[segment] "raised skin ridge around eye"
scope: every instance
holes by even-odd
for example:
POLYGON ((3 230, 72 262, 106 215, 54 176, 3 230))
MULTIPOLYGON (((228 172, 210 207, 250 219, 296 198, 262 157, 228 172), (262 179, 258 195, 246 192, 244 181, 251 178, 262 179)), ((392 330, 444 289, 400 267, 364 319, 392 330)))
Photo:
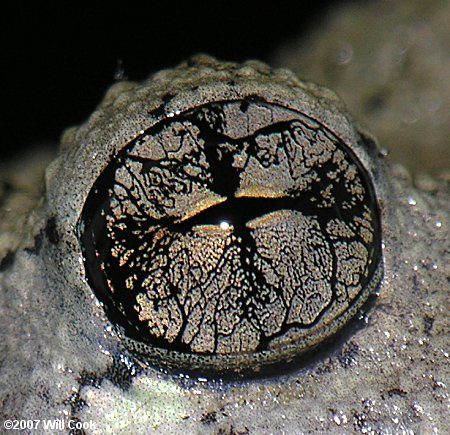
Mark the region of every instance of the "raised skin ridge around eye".
POLYGON ((381 274, 381 241, 379 212, 375 192, 368 174, 354 152, 328 128, 305 114, 255 96, 207 103, 162 119, 125 145, 95 181, 85 203, 78 225, 87 281, 103 304, 110 321, 122 331, 127 341, 138 354, 169 368, 204 367, 219 372, 253 366, 257 369, 295 358, 331 336, 353 317, 379 282, 381 274))

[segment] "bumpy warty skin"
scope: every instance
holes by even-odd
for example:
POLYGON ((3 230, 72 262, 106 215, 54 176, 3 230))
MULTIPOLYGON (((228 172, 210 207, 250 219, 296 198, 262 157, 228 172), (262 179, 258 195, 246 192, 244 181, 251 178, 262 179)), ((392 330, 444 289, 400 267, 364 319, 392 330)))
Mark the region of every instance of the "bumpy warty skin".
MULTIPOLYGON (((436 182, 428 192, 415 190, 405 170, 389 165, 372 138, 355 125, 336 96, 329 90, 301 81, 286 70, 273 70, 258 61, 237 65, 200 56, 171 70, 163 70, 142 83, 120 82, 110 89, 100 106, 83 126, 65 132, 58 157, 46 168, 44 193, 33 183, 25 185, 11 183, 15 189, 3 192, 0 229, 0 299, 0 416, 4 419, 74 419, 94 422, 92 433, 399 433, 450 433, 448 385, 450 381, 449 346, 449 188, 436 182), (356 328, 330 342, 298 370, 278 368, 272 376, 253 379, 243 376, 231 380, 205 379, 176 373, 177 363, 170 365, 171 373, 165 373, 130 350, 122 333, 114 328, 88 282, 80 242, 80 217, 91 187, 122 148, 164 117, 178 116, 207 101, 226 101, 255 95, 315 119, 350 147, 369 175, 377 197, 381 218, 383 277, 371 306, 357 310, 356 328)), ((159 358, 170 358, 170 349, 159 358)))

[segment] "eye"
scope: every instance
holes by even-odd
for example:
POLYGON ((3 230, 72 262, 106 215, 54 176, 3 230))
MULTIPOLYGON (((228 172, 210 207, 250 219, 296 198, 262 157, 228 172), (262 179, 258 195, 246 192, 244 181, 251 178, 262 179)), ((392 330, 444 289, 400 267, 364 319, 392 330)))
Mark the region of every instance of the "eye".
POLYGON ((299 357, 334 334, 355 315, 381 280, 381 239, 378 206, 370 177, 353 151, 321 123, 299 112, 257 97, 248 98, 206 103, 176 115, 163 118, 121 149, 96 180, 86 200, 78 225, 79 236, 87 281, 104 307, 109 320, 122 332, 129 349, 154 364, 174 369, 194 369, 221 372, 263 368, 299 357))

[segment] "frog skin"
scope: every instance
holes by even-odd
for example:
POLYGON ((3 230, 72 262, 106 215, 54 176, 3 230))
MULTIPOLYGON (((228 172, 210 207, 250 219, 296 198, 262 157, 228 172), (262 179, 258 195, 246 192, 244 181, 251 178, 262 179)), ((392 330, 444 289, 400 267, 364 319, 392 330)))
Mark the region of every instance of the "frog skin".
POLYGON ((243 64, 224 63, 200 55, 173 69, 161 71, 142 83, 120 82, 111 88, 100 105, 84 125, 64 132, 57 158, 45 170, 45 189, 38 188, 38 175, 20 186, 13 174, 34 162, 19 161, 5 173, 9 188, 3 188, 0 230, 0 329, 1 333, 0 410, 1 419, 60 419, 92 423, 83 433, 220 433, 235 434, 284 433, 450 433, 448 382, 450 378, 449 350, 449 194, 444 182, 436 182, 426 191, 415 188, 405 168, 390 164, 369 134, 357 126, 333 92, 295 77, 287 70, 274 70, 254 60, 243 64), (381 216, 383 278, 372 295, 371 303, 359 309, 350 329, 339 332, 317 349, 311 349, 298 365, 282 364, 275 371, 263 376, 236 373, 229 378, 201 372, 191 375, 174 367, 164 369, 127 349, 122 332, 114 327, 87 280, 77 227, 82 209, 93 183, 119 150, 149 127, 151 116, 170 117, 214 95, 217 100, 256 93, 314 115, 315 119, 354 149, 374 185, 381 216))

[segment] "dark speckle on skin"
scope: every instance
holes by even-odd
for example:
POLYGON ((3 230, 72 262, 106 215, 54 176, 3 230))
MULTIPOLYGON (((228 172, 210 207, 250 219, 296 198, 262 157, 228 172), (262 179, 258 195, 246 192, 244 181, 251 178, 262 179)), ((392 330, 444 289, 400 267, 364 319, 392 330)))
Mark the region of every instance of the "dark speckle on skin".
POLYGON ((407 392, 399 388, 393 388, 388 391, 388 396, 390 397, 397 396, 401 397, 405 397, 407 396, 407 392))
POLYGON ((102 379, 93 373, 86 372, 82 372, 79 377, 79 383, 77 388, 72 393, 63 403, 70 407, 70 417, 73 421, 78 420, 77 415, 81 412, 86 405, 86 401, 82 398, 82 394, 81 392, 83 387, 90 386, 97 388, 100 388, 102 379))
POLYGON ((0 260, 0 272, 7 270, 13 263, 14 262, 15 252, 11 251, 8 251, 6 255, 0 260))
POLYGON ((201 419, 200 419, 203 424, 208 425, 217 421, 217 413, 214 411, 210 412, 208 412, 202 415, 201 419))
POLYGON ((82 372, 80 375, 79 380, 79 385, 82 387, 86 386, 90 386, 99 387, 100 385, 102 380, 97 374, 93 373, 86 372, 82 372))
POLYGON ((249 433, 248 429, 244 429, 243 431, 235 431, 232 425, 231 428, 228 430, 218 429, 220 430, 216 433, 219 435, 244 435, 249 434, 249 433))
POLYGON ((81 398, 80 393, 78 392, 74 392, 66 401, 66 403, 70 406, 71 410, 71 415, 73 416, 75 415, 83 409, 86 404, 85 400, 81 398))
POLYGON ((50 217, 48 220, 46 225, 44 229, 45 234, 48 240, 51 244, 56 245, 58 244, 60 239, 59 235, 57 231, 56 219, 54 217, 50 217))
POLYGON ((174 95, 170 93, 168 93, 162 97, 163 102, 167 105, 174 97, 174 95))
POLYGON ((86 405, 86 401, 83 397, 83 388, 88 387, 101 388, 104 379, 108 380, 116 386, 125 391, 131 386, 133 378, 140 372, 134 364, 131 367, 124 362, 123 358, 115 357, 112 366, 108 368, 104 374, 99 374, 92 372, 82 372, 78 379, 78 388, 63 402, 70 406, 70 413, 72 420, 77 420, 79 414, 86 405))
POLYGON ((423 329, 426 334, 429 334, 431 331, 433 327, 434 322, 434 318, 427 316, 426 315, 423 319, 424 326, 423 329))
POLYGON ((367 419, 368 421, 368 417, 366 413, 359 413, 355 412, 353 415, 354 429, 363 433, 367 432, 367 429, 369 425, 367 419))
POLYGON ((358 345, 351 341, 343 348, 343 349, 341 353, 337 356, 337 358, 340 364, 343 368, 348 368, 354 365, 357 359, 360 352, 360 349, 358 345))
POLYGON ((39 255, 43 245, 43 241, 45 237, 48 240, 50 244, 54 245, 58 245, 60 239, 59 235, 57 231, 56 220, 54 217, 50 217, 47 222, 45 226, 34 238, 34 244, 30 247, 25 248, 25 251, 31 254, 39 255))
POLYGON ((33 246, 26 248, 25 247, 25 251, 31 254, 36 254, 37 256, 40 252, 42 247, 43 235, 43 231, 40 231, 34 238, 34 242, 33 246))

